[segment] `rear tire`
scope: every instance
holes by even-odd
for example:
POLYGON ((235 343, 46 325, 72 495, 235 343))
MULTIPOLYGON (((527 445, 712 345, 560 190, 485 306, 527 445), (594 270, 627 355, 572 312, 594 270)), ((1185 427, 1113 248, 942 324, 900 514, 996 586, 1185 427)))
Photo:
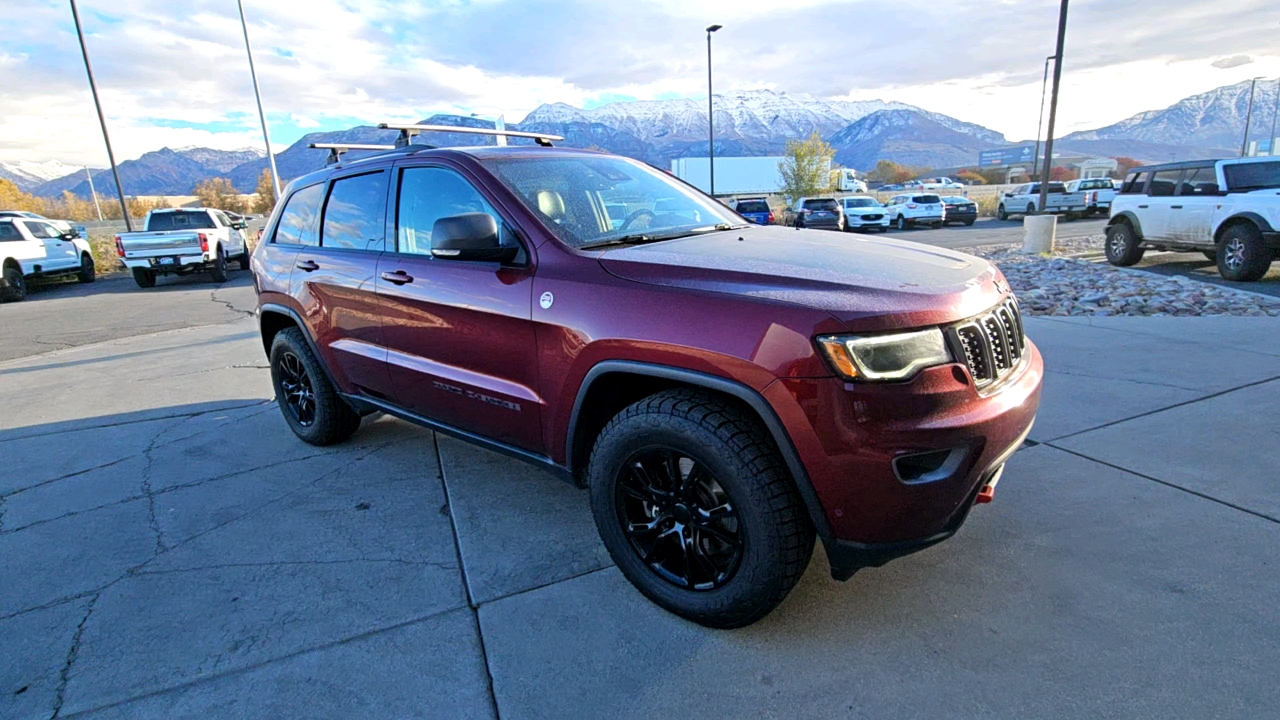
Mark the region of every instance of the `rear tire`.
POLYGON ((660 392, 629 406, 607 424, 594 445, 588 472, 592 510, 601 538, 618 568, 643 595, 672 613, 708 627, 731 628, 749 625, 764 617, 784 600, 806 569, 816 538, 807 511, 769 434, 750 413, 714 395, 687 388, 660 392))
POLYGON ((20 268, 11 265, 5 267, 2 274, 4 281, 3 286, 0 290, 0 301, 13 302, 25 300, 26 294, 25 278, 20 268))
POLYGON ((221 246, 217 246, 215 259, 209 268, 209 274, 213 281, 217 283, 223 283, 227 281, 227 260, 225 252, 221 246))
POLYGON ((239 270, 249 270, 251 266, 251 257, 250 250, 246 241, 244 252, 239 257, 239 270))
POLYGON ((269 356, 272 380, 277 402, 290 429, 303 441, 316 446, 327 446, 346 440, 359 428, 361 417, 335 390, 318 359, 313 354, 300 329, 293 327, 280 331, 274 338, 269 356))
POLYGON ((1023 216, 1030 216, 1034 215, 1036 211, 1034 204, 1029 204, 1023 216))
POLYGON ((96 278, 96 269, 92 257, 86 253, 81 256, 81 269, 77 273, 77 278, 80 283, 87 284, 95 282, 96 278))
POLYGON ((154 271, 146 268, 132 268, 132 274, 136 284, 141 288, 146 289, 154 287, 156 283, 156 275, 154 271))
POLYGON ((1120 222, 1107 228, 1105 250, 1107 259, 1110 264, 1121 267, 1132 266, 1141 260, 1145 251, 1141 248, 1140 243, 1131 225, 1127 222, 1120 222))
POLYGON ((1224 279, 1243 282, 1253 282, 1259 280, 1268 272, 1272 259, 1272 252, 1264 246, 1261 234, 1257 227, 1249 223, 1238 223, 1227 228, 1223 233, 1218 246, 1216 261, 1220 274, 1224 279))

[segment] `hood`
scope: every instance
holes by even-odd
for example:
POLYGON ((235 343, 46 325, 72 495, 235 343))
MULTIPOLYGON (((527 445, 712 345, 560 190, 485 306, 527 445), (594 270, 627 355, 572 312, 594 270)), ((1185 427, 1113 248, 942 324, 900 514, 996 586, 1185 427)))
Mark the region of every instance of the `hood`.
POLYGON ((655 243, 607 250, 598 258, 607 272, 624 279, 654 285, 737 295, 804 306, 829 312, 855 330, 884 329, 950 322, 988 310, 1007 289, 998 270, 986 260, 954 251, 895 239, 824 231, 765 226, 713 233, 655 243))

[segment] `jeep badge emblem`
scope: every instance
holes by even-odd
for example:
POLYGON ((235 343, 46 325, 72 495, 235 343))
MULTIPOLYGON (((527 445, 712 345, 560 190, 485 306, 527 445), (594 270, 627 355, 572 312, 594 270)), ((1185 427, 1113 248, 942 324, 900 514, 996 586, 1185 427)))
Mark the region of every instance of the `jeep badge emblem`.
POLYGON ((552 305, 554 301, 554 297, 552 293, 548 291, 543 293, 540 298, 540 306, 544 309, 549 309, 552 305))

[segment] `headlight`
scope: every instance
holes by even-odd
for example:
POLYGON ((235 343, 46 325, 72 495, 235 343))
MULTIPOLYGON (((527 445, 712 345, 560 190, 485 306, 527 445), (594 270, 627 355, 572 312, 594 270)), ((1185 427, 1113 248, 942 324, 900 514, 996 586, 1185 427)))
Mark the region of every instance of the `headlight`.
POLYGON ((888 381, 908 379, 924 368, 948 363, 953 361, 940 328, 932 328, 927 330, 881 335, 856 336, 852 335, 819 336, 818 342, 839 374, 848 379, 860 379, 872 381, 888 381))

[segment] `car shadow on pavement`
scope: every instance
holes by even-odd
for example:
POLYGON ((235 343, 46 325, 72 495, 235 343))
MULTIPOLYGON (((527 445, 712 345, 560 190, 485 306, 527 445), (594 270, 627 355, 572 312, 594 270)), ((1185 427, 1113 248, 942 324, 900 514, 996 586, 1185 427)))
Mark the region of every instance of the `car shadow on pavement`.
POLYGON ((251 271, 228 270, 228 280, 223 283, 214 283, 205 272, 183 276, 170 276, 158 277, 155 288, 143 289, 138 287, 128 273, 114 273, 98 276, 96 282, 89 284, 80 283, 73 279, 53 279, 28 282, 26 302, 44 298, 86 296, 108 294, 145 293, 150 294, 202 286, 212 289, 253 285, 251 271))

